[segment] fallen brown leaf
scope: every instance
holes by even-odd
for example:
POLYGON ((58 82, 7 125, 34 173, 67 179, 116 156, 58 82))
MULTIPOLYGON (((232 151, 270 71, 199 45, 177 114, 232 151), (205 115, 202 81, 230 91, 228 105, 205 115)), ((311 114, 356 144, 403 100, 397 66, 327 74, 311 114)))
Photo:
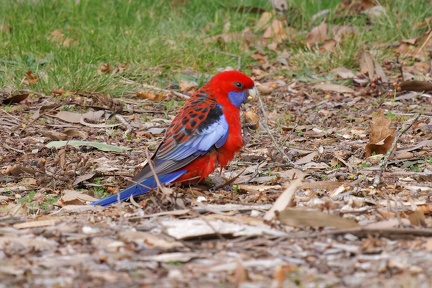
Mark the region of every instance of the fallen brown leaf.
POLYGON ((283 210, 288 206, 291 201, 294 194, 294 193, 302 183, 302 181, 306 174, 305 174, 299 170, 298 170, 296 174, 298 178, 290 182, 285 190, 278 198, 275 202, 270 210, 265 214, 264 219, 264 220, 269 221, 277 217, 277 212, 279 212, 283 210))
POLYGON ((316 88, 325 91, 329 91, 341 93, 354 93, 355 91, 347 86, 335 84, 318 84, 314 86, 316 88))
POLYGON ((154 101, 160 101, 166 98, 168 96, 162 93, 155 93, 152 91, 143 91, 141 90, 136 92, 136 95, 140 98, 146 99, 154 101))
POLYGON ((432 89, 432 83, 427 81, 414 80, 412 81, 404 81, 399 84, 401 85, 399 85, 402 91, 417 91, 415 92, 431 91, 432 89))
POLYGON ((236 261, 236 268, 234 274, 234 282, 237 287, 248 280, 248 275, 247 271, 243 265, 242 261, 241 260, 237 258, 236 261))
POLYGON ((291 226, 299 226, 322 227, 326 227, 347 228, 358 227, 359 225, 354 221, 337 216, 326 213, 316 210, 308 210, 301 208, 289 208, 279 212, 278 217, 279 220, 286 225, 291 226))
POLYGON ((374 61, 371 54, 367 51, 361 50, 359 52, 359 63, 361 71, 361 73, 366 74, 368 75, 369 79, 371 79, 375 78, 375 72, 374 61))
POLYGON ((251 125, 249 126, 248 127, 254 130, 257 130, 259 127, 259 117, 254 110, 249 110, 244 113, 244 123, 251 125))
POLYGON ((373 117, 370 130, 370 138, 368 143, 365 148, 366 157, 370 157, 374 154, 386 154, 392 146, 393 141, 396 134, 396 129, 391 127, 391 120, 385 116, 383 110, 380 109, 377 114, 373 117))
POLYGON ((21 93, 14 95, 3 100, 2 103, 7 105, 14 104, 18 103, 26 99, 29 95, 29 93, 21 93))
POLYGON ((328 25, 326 23, 322 22, 321 24, 315 27, 309 32, 306 40, 306 44, 309 49, 311 49, 313 45, 319 44, 324 42, 327 38, 328 25))
POLYGON ((52 226, 56 224, 59 220, 60 219, 49 219, 47 220, 31 221, 27 222, 14 224, 13 227, 17 229, 24 229, 40 227, 48 226, 52 226))
POLYGON ((427 227, 427 225, 425 217, 423 212, 421 209, 417 209, 417 210, 413 212, 408 215, 408 219, 413 226, 418 226, 427 227))
POLYGON ((39 79, 38 75, 33 74, 32 71, 28 70, 26 73, 26 75, 22 81, 24 85, 32 85, 36 84, 39 80, 39 79))

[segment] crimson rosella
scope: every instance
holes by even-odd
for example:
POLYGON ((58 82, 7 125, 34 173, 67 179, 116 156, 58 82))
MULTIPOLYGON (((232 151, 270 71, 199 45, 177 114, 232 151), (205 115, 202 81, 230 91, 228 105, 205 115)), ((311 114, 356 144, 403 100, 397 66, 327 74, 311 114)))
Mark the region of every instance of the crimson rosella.
POLYGON ((90 205, 107 206, 117 202, 126 200, 131 196, 135 196, 147 193, 151 189, 157 186, 155 178, 155 173, 160 183, 165 184, 177 182, 187 183, 203 181, 218 166, 224 168, 234 157, 244 144, 242 133, 240 117, 240 106, 247 100, 248 96, 254 97, 257 93, 252 79, 239 71, 226 71, 217 74, 206 84, 190 97, 170 125, 161 143, 152 157, 153 170, 148 164, 132 179, 134 184, 117 194, 112 195, 94 202, 90 205))

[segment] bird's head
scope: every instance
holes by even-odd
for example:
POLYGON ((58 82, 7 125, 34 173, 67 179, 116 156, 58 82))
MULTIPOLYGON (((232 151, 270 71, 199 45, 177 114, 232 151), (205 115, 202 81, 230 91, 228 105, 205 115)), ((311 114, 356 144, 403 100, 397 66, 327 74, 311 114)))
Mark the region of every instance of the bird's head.
POLYGON ((216 88, 217 87, 222 94, 228 96, 230 103, 239 108, 246 100, 250 100, 256 96, 258 92, 256 88, 252 79, 246 75, 238 71, 227 71, 221 72, 217 74, 206 84, 216 88))

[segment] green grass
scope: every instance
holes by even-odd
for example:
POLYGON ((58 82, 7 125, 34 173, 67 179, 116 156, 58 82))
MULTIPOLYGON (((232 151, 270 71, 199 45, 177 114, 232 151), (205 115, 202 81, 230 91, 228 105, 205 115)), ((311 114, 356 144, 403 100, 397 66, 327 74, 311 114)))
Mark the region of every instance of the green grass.
MULTIPOLYGON (((122 76, 140 83, 144 82, 164 86, 180 79, 183 70, 192 69, 201 73, 213 74, 220 68, 237 67, 237 58, 218 52, 225 52, 242 56, 242 67, 247 73, 257 63, 249 57, 257 48, 266 51, 272 60, 278 56, 264 47, 253 45, 247 50, 242 49, 241 40, 228 43, 210 38, 221 34, 226 28, 230 32, 239 32, 248 27, 260 38, 263 31, 257 31, 255 25, 261 14, 252 12, 248 7, 257 7, 270 10, 270 4, 265 0, 244 0, 234 4, 229 0, 206 1, 198 0, 123 1, 57 0, 48 1, 0 0, 0 87, 10 86, 15 89, 26 88, 22 81, 28 69, 37 74, 42 79, 30 88, 47 93, 60 88, 74 92, 94 91, 119 95, 132 90, 134 85, 125 85, 122 76), (113 67, 127 63, 128 67, 124 72, 114 75, 97 73, 100 65, 108 62, 113 67), (54 31, 60 31, 63 36, 56 40, 52 36, 54 31)), ((290 38, 277 48, 293 52, 290 61, 300 69, 305 66, 313 73, 326 72, 338 66, 356 68, 357 63, 356 56, 359 48, 372 49, 375 44, 388 43, 421 36, 428 29, 423 20, 432 13, 428 1, 380 1, 386 10, 380 17, 372 19, 371 25, 366 26, 366 16, 361 14, 347 15, 336 13, 340 0, 319 1, 315 0, 289 0, 290 9, 286 16, 288 24, 298 32, 295 38, 290 38), (336 54, 311 51, 306 48, 305 41, 308 32, 325 18, 330 25, 359 25, 359 32, 356 36, 343 40, 336 54), (330 9, 328 14, 311 21, 311 17, 324 9, 330 9)), ((389 57, 390 49, 386 51, 375 51, 379 59, 389 57)), ((206 79, 198 79, 201 84, 206 79)))

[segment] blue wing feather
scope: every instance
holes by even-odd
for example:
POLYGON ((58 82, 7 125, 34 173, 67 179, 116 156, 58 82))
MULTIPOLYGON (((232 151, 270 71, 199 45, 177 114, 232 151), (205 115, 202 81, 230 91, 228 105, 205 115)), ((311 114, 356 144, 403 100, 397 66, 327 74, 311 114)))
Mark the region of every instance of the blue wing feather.
POLYGON ((198 156, 203 154, 210 150, 210 148, 214 145, 219 148, 224 144, 227 138, 228 134, 228 124, 223 114, 222 114, 217 121, 201 131, 196 135, 192 135, 187 141, 183 143, 179 143, 167 151, 164 151, 163 158, 156 154, 157 159, 166 159, 179 161, 197 153, 198 156))
MULTIPOLYGON (((142 185, 135 184, 129 187, 117 194, 112 195, 102 199, 96 201, 90 204, 93 206, 97 205, 106 206, 129 199, 132 196, 136 196, 145 194, 152 189, 158 187, 154 177, 150 177, 139 183, 142 185)), ((185 173, 186 173, 186 170, 182 170, 163 175, 158 177, 161 184, 166 184, 170 183, 174 181, 185 173)))

